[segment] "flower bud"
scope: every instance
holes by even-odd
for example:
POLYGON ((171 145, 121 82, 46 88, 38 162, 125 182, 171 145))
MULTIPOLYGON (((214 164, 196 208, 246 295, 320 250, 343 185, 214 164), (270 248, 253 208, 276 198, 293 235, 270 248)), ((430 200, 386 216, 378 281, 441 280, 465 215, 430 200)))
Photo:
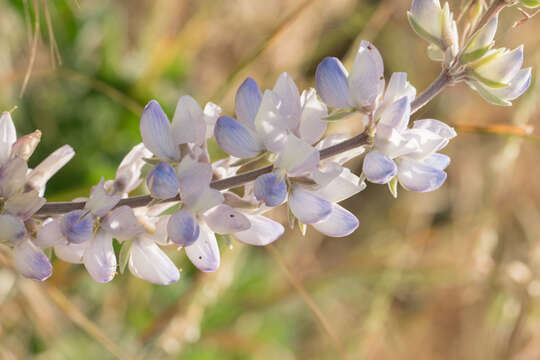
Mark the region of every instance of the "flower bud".
POLYGON ((12 148, 11 157, 17 156, 21 158, 26 161, 30 158, 39 143, 41 139, 41 131, 37 130, 32 133, 23 136, 16 141, 12 148))
POLYGON ((179 189, 179 181, 174 170, 170 164, 166 162, 160 162, 153 167, 147 175, 146 182, 148 188, 153 197, 160 199, 167 199, 175 197, 178 193, 179 189))
POLYGON ((501 88, 506 87, 519 71, 523 63, 523 45, 511 51, 503 48, 490 51, 480 60, 472 64, 472 68, 473 70, 470 76, 484 85, 491 88, 501 88))

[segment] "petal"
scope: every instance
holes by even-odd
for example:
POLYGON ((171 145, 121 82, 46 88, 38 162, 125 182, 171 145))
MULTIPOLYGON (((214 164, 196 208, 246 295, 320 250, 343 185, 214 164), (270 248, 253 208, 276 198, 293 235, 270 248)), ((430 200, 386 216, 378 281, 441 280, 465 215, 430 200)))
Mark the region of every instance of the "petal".
POLYGON ((316 194, 333 203, 342 201, 353 196, 366 188, 365 182, 360 182, 360 178, 354 174, 347 168, 343 168, 343 170, 338 177, 334 179, 328 184, 315 192, 316 194))
POLYGON ((7 161, 0 169, 0 196, 6 197, 8 198, 21 189, 24 185, 28 168, 27 163, 22 159, 17 157, 7 161))
POLYGON ((483 61, 475 68, 474 73, 480 76, 479 82, 480 81, 489 87, 504 87, 504 84, 509 84, 510 80, 518 73, 523 63, 523 45, 511 51, 503 50, 495 50, 495 55, 486 55, 485 58, 490 58, 490 61, 483 61))
POLYGON ((206 132, 206 124, 203 111, 197 101, 190 96, 186 95, 179 99, 172 122, 172 134, 175 144, 195 143, 195 144, 199 145, 204 144, 206 132))
POLYGON ((479 50, 485 49, 491 45, 495 36, 497 30, 498 24, 498 13, 496 16, 483 27, 474 37, 469 43, 464 52, 465 54, 469 54, 479 50))
POLYGON ((407 80, 407 73, 403 72, 396 72, 391 75, 384 97, 384 102, 388 102, 390 104, 399 99, 405 96, 412 102, 416 95, 416 90, 407 80))
POLYGON ((44 222, 39 229, 36 236, 36 239, 33 241, 35 245, 41 248, 48 248, 60 244, 64 244, 68 241, 63 235, 61 231, 61 226, 59 221, 55 219, 49 219, 49 221, 44 222))
POLYGON ((11 214, 22 219, 22 220, 26 220, 32 216, 35 213, 45 204, 46 200, 38 195, 38 191, 34 190, 28 192, 22 193, 18 193, 9 198, 8 199, 5 204, 5 210, 11 214))
POLYGON ((370 108, 374 106, 377 98, 384 90, 385 83, 384 76, 384 68, 382 58, 379 52, 374 45, 366 41, 362 41, 358 51, 348 79, 351 94, 356 103, 360 107, 366 107, 370 108))
POLYGON ((284 71, 279 77, 272 91, 280 98, 279 112, 287 125, 287 128, 291 130, 296 128, 300 120, 301 108, 301 103, 300 94, 296 85, 291 77, 284 71))
POLYGON ((120 241, 132 239, 145 231, 144 227, 140 224, 135 215, 132 208, 125 205, 116 208, 101 221, 100 225, 115 238, 120 241))
POLYGON ((402 131, 406 129, 408 125, 411 110, 410 101, 408 97, 403 97, 389 105, 387 109, 381 114, 381 119, 379 124, 383 124, 389 127, 397 129, 398 131, 402 131))
POLYGON ((30 172, 27 178, 27 187, 38 190, 42 195, 45 186, 49 179, 55 174, 72 159, 75 153, 72 147, 68 145, 64 145, 55 151, 46 158, 30 172))
POLYGON ((130 249, 129 268, 132 274, 142 279, 158 285, 169 285, 180 280, 180 273, 177 267, 170 259, 152 240, 145 236, 142 236, 134 241, 130 249))
POLYGON ((211 209, 204 214, 204 219, 206 223, 210 228, 213 231, 220 234, 233 234, 237 232, 246 230, 250 228, 251 224, 247 217, 242 213, 234 209, 228 205, 222 204, 211 209))
POLYGON ((56 256, 64 261, 75 264, 83 264, 83 257, 88 243, 82 243, 78 244, 74 243, 69 243, 67 244, 59 244, 55 245, 54 249, 56 256))
POLYGON ((348 74, 340 60, 334 57, 326 57, 317 67, 315 76, 317 92, 323 101, 329 106, 345 110, 349 110, 352 109, 352 100, 349 90, 348 79, 348 74))
POLYGON ((146 163, 144 159, 152 156, 152 153, 145 147, 143 143, 140 143, 132 148, 128 154, 124 158, 120 164, 116 173, 114 184, 114 190, 124 194, 127 194, 136 189, 140 183, 141 172, 143 167, 146 163))
POLYGON ((423 119, 414 121, 413 125, 413 129, 423 129, 428 130, 446 139, 450 139, 454 138, 457 134, 453 128, 442 122, 438 120, 432 119, 423 119))
POLYGON ((117 262, 112 243, 112 236, 104 231, 98 231, 95 237, 89 241, 87 248, 85 250, 83 257, 83 262, 88 272, 95 281, 102 283, 111 281, 114 277, 116 272, 117 262))
POLYGON ((11 154, 11 150, 13 145, 17 140, 16 131, 10 112, 3 112, 0 117, 0 166, 4 165, 9 159, 11 154))
POLYGON ((443 170, 447 168, 451 161, 450 157, 447 156, 443 154, 435 153, 430 156, 424 159, 422 162, 426 165, 442 171, 443 170))
POLYGON ((149 172, 146 178, 146 184, 152 196, 159 199, 167 199, 175 197, 179 191, 179 182, 175 171, 169 163, 165 162, 160 162, 153 167, 149 172))
POLYGON ((398 179, 401 185, 407 190, 419 192, 427 192, 435 190, 443 184, 447 176, 445 172, 417 161, 406 159, 399 159, 399 165, 398 179))
POLYGON ((258 215, 247 215, 249 220, 251 223, 251 227, 247 230, 235 233, 234 236, 240 241, 247 244, 257 246, 265 246, 277 240, 284 232, 284 227, 279 223, 266 217, 258 215))
POLYGON ((519 71, 516 75, 510 82, 509 86, 502 88, 497 88, 489 89, 490 92, 497 97, 506 100, 513 100, 519 97, 529 88, 531 81, 531 68, 527 68, 519 71))
POLYGON ((215 234, 210 230, 206 224, 202 223, 200 225, 200 234, 198 239, 191 245, 185 248, 186 254, 190 260, 200 271, 207 272, 212 272, 218 270, 220 263, 220 254, 218 245, 216 239, 215 234))
POLYGON ((413 26, 414 30, 418 32, 421 37, 428 41, 433 40, 430 38, 425 36, 424 32, 431 37, 438 39, 442 38, 442 22, 441 9, 439 0, 413 0, 409 16, 410 20, 413 20, 423 31, 423 32, 413 26))
POLYGON ((13 251, 14 263, 17 270, 25 277, 40 281, 44 281, 52 275, 52 266, 48 258, 41 249, 37 247, 28 239, 27 239, 16 245, 13 251))
POLYGON ((368 180, 373 183, 384 184, 389 182, 397 173, 397 167, 395 163, 389 158, 378 151, 375 150, 370 152, 365 156, 363 164, 363 172, 368 180))
POLYGON ((264 93, 259 110, 255 119, 255 128, 257 133, 263 141, 266 149, 277 154, 283 147, 287 137, 289 125, 282 115, 279 109, 281 101, 277 94, 267 89, 264 93))
POLYGON ((204 120, 206 124, 206 136, 205 134, 206 139, 212 138, 214 134, 214 130, 217 120, 222 112, 222 108, 212 102, 208 102, 205 106, 203 111, 204 115, 204 120))
POLYGON ((215 138, 220 148, 228 154, 240 158, 249 158, 257 156, 263 149, 262 143, 258 140, 256 133, 252 130, 246 127, 231 117, 225 116, 221 116, 217 121, 214 131, 215 138))
POLYGON ((90 211, 94 215, 100 217, 104 216, 108 212, 116 206, 120 200, 120 195, 109 195, 105 188, 105 183, 103 177, 102 177, 99 183, 92 188, 89 198, 85 205, 85 209, 90 211))
POLYGON ((11 151, 11 157, 15 157, 17 156, 21 158, 26 161, 29 159, 34 152, 41 139, 41 131, 35 130, 34 132, 25 135, 19 138, 13 145, 11 151))
POLYGON ((24 222, 20 219, 14 216, 6 214, 2 214, 0 217, 0 242, 10 242, 16 244, 23 240, 27 234, 24 222))
POLYGON ((446 138, 441 136, 436 133, 426 129, 422 128, 412 128, 414 129, 409 129, 402 135, 406 140, 413 141, 418 145, 418 150, 414 152, 407 154, 407 156, 412 157, 416 159, 423 159, 438 151, 443 148, 448 144, 449 140, 446 138))
POLYGON ((165 113, 157 101, 151 100, 145 107, 142 114, 140 122, 140 132, 145 146, 155 155, 159 158, 177 161, 180 159, 180 152, 178 148, 174 143, 171 131, 171 125, 165 113))
POLYGON ((272 207, 277 206, 284 202, 287 195, 287 186, 284 180, 279 180, 279 175, 272 173, 259 176, 256 180, 254 184, 254 195, 258 201, 263 201, 266 206, 272 207))
POLYGON ((295 216, 297 218, 304 224, 312 224, 323 220, 329 216, 331 211, 331 203, 312 192, 307 190, 296 184, 292 189, 289 199, 289 207, 295 216))
POLYGON ((81 218, 86 213, 82 210, 74 210, 64 215, 61 220, 62 232, 67 239, 70 243, 82 243, 90 240, 93 236, 94 221, 91 215, 87 215, 81 218))
POLYGON ((328 115, 328 111, 326 105, 318 100, 315 89, 310 89, 303 92, 301 98, 303 104, 300 123, 298 129, 298 136, 310 144, 313 144, 320 140, 327 128, 327 122, 321 119, 328 115))
POLYGON ((331 237, 344 237, 349 235, 358 228, 359 224, 357 217, 347 210, 336 204, 332 204, 332 210, 330 214, 326 219, 312 225, 317 231, 331 237))
POLYGON ((241 85, 238 90, 235 99, 235 112, 240 123, 250 129, 254 129, 254 122, 262 100, 262 94, 255 80, 251 78, 247 78, 241 85))
POLYGON ((300 139, 291 134, 287 138, 285 145, 275 162, 275 167, 286 170, 289 176, 296 176, 315 171, 320 161, 320 155, 318 150, 302 139, 300 139))
POLYGON ((170 218, 167 224, 167 232, 171 241, 181 246, 185 247, 191 245, 198 239, 200 232, 200 228, 196 218, 189 212, 182 210, 177 210, 170 218))
POLYGON ((215 189, 208 187, 202 191, 200 195, 194 203, 189 204, 185 203, 187 208, 194 213, 199 214, 220 204, 224 202, 224 197, 222 193, 215 189))

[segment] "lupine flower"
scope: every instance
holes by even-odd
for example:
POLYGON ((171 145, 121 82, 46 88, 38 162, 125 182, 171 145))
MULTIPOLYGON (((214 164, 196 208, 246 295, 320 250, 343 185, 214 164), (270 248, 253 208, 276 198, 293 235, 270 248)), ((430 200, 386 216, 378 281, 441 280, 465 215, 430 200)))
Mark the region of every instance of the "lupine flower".
POLYGON ((26 227, 25 222, 29 220, 44 204, 45 200, 42 196, 46 182, 55 173, 74 155, 73 150, 68 146, 61 148, 46 159, 33 170, 29 170, 26 162, 32 154, 39 142, 41 135, 39 131, 23 136, 17 140, 15 128, 10 113, 4 112, 0 117, 0 195, 3 199, 3 207, 0 213, 0 241, 14 247, 13 253, 15 266, 21 274, 29 278, 42 281, 48 278, 52 273, 52 265, 42 249, 53 245, 43 246, 26 227))
POLYGON ((399 182, 405 189, 420 192, 433 191, 442 185, 446 178, 444 170, 450 162, 449 157, 436 153, 447 145, 450 139, 456 135, 455 131, 447 125, 439 121, 431 119, 418 120, 413 123, 413 127, 409 129, 410 103, 408 97, 403 97, 392 104, 382 115, 377 127, 373 149, 365 156, 363 164, 363 173, 370 182, 382 184, 388 183, 396 177, 399 182))

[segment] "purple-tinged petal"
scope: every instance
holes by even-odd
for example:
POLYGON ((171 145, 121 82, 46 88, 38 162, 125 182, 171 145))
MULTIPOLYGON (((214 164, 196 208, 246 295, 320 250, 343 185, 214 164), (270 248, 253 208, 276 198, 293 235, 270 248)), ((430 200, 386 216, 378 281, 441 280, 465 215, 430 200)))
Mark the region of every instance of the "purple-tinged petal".
POLYGON ((247 230, 242 231, 234 234, 235 237, 240 241, 247 244, 257 246, 265 246, 277 240, 284 232, 284 227, 279 223, 264 216, 258 215, 247 215, 251 223, 251 227, 247 230))
POLYGON ((328 105, 332 107, 345 110, 349 110, 353 108, 348 82, 348 74, 340 60, 334 57, 326 57, 317 67, 315 76, 317 92, 323 101, 328 105))
POLYGON ((290 129, 289 124, 280 112, 281 100, 277 94, 270 90, 266 90, 263 95, 260 107, 254 122, 256 131, 258 135, 264 143, 264 146, 271 152, 278 153, 283 147, 290 129))
POLYGON ((69 263, 78 264, 83 264, 83 256, 88 244, 87 242, 78 244, 74 243, 60 244, 55 245, 54 250, 57 257, 69 263))
POLYGON ((67 240, 63 235, 61 231, 61 226, 59 220, 49 218, 48 221, 45 221, 38 230, 36 238, 33 241, 35 245, 43 249, 55 246, 55 245, 67 243, 67 240))
POLYGON ((180 160, 180 152, 178 147, 174 142, 171 131, 171 125, 167 116, 157 101, 151 100, 145 107, 142 114, 140 122, 140 132, 145 146, 155 155, 159 158, 176 161, 180 160))
POLYGON ((175 144, 196 143, 194 144, 201 145, 204 143, 206 135, 206 124, 203 111, 197 101, 190 96, 186 95, 179 98, 172 122, 172 134, 175 144))
POLYGON ((191 245, 185 248, 186 254, 195 267, 204 272, 212 272, 218 270, 220 263, 220 254, 219 249, 215 235, 208 227, 206 224, 202 223, 200 226, 200 234, 198 239, 191 245))
POLYGON ((489 53, 484 56, 491 59, 488 61, 482 61, 474 70, 474 74, 479 75, 480 76, 479 81, 489 87, 497 88, 504 87, 504 84, 509 84, 511 80, 519 71, 523 63, 523 45, 511 51, 500 49, 494 50, 492 54, 489 53))
POLYGON ((0 169, 0 196, 6 197, 8 198, 14 194, 21 189, 24 185, 28 168, 27 163, 22 159, 17 157, 9 160, 0 169))
POLYGON ((302 105, 302 110, 300 123, 297 131, 300 138, 312 145, 321 139, 325 132, 327 127, 327 121, 321 120, 328 115, 328 111, 326 105, 318 100, 315 89, 312 88, 303 92, 301 97, 302 105))
POLYGON ((130 249, 129 268, 132 274, 142 279, 158 285, 169 285, 176 282, 180 279, 180 273, 177 267, 163 251, 149 238, 145 236, 142 236, 134 241, 130 249))
POLYGON ((179 191, 179 181, 174 170, 170 164, 166 162, 160 162, 153 167, 149 172, 146 178, 146 184, 152 196, 159 199, 167 199, 175 197, 179 191))
POLYGON ((75 153, 72 147, 68 145, 64 145, 52 153, 33 169, 30 172, 27 177, 26 186, 31 189, 35 189, 39 191, 41 195, 43 195, 45 186, 49 179, 55 174, 72 159, 75 153))
POLYGON ((179 210, 172 215, 171 215, 167 224, 167 232, 170 239, 174 243, 184 247, 192 245, 199 237, 200 231, 200 227, 196 218, 189 212, 183 210, 179 210))
POLYGON ((210 228, 213 231, 220 234, 232 234, 249 229, 251 225, 247 217, 242 213, 225 204, 221 204, 211 209, 204 214, 204 219, 206 223, 210 228))
POLYGON ((347 210, 336 204, 332 204, 332 210, 330 214, 326 219, 312 225, 317 231, 331 237, 344 237, 349 235, 358 228, 359 224, 357 217, 347 210))
POLYGON ((0 242, 11 242, 12 244, 16 244, 22 241, 26 237, 27 233, 24 223, 22 220, 14 216, 6 214, 2 214, 0 217, 0 242))
POLYGON ((289 176, 297 176, 312 172, 317 169, 320 159, 319 151, 314 147, 302 139, 300 139, 291 134, 287 138, 286 143, 275 162, 275 167, 286 170, 289 176))
POLYGON ((348 79, 349 87, 352 97, 358 107, 365 107, 370 108, 374 107, 377 98, 381 95, 384 90, 385 83, 384 76, 384 67, 381 55, 374 45, 366 41, 362 41, 358 51, 348 79))
POLYGON ((217 121, 214 131, 215 138, 220 148, 228 154, 240 158, 250 158, 256 156, 264 149, 261 142, 257 138, 256 132, 246 127, 231 117, 225 116, 221 116, 217 121))
POLYGON ((447 156, 443 154, 435 153, 430 156, 426 158, 421 161, 426 165, 435 168, 439 170, 443 170, 447 168, 451 161, 450 157, 447 156))
POLYGON ((379 184, 383 184, 387 183, 396 175, 398 170, 396 165, 393 160, 375 150, 370 152, 365 156, 363 164, 363 172, 368 180, 371 182, 379 184))
POLYGON ((407 156, 419 160, 423 159, 442 149, 449 143, 449 139, 441 136, 436 133, 426 129, 420 128, 412 128, 403 133, 403 136, 406 141, 414 141, 414 143, 418 145, 417 151, 407 154, 407 156))
POLYGON ((513 100, 519 97, 529 88, 531 81, 531 68, 527 68, 525 69, 521 69, 516 75, 510 82, 509 86, 502 88, 497 88, 489 89, 489 92, 495 96, 506 101, 513 100))
POLYGON ((108 212, 116 206, 120 200, 120 194, 112 195, 108 194, 105 188, 105 183, 103 178, 101 178, 100 182, 92 188, 89 198, 85 205, 85 209, 89 211, 94 215, 100 217, 104 216, 108 212))
POLYGON ((13 145, 17 140, 16 131, 13 121, 9 112, 3 112, 0 116, 0 166, 6 163, 9 159, 11 154, 11 150, 13 145))
POLYGON ((141 233, 145 232, 145 228, 140 224, 135 215, 132 208, 124 205, 116 208, 112 211, 101 221, 100 225, 115 238, 120 241, 132 239, 141 233))
POLYGON ((432 119, 423 119, 421 120, 417 120, 413 122, 413 129, 423 129, 428 130, 446 139, 450 139, 454 138, 457 134, 455 130, 451 127, 444 123, 438 120, 432 119))
POLYGON ((443 184, 447 176, 445 172, 443 171, 414 160, 404 159, 399 159, 399 165, 398 179, 401 185, 407 190, 419 192, 427 192, 435 190, 443 184))
POLYGON ((71 243, 83 243, 89 240, 93 237, 94 227, 94 221, 92 216, 87 214, 82 210, 74 210, 64 215, 61 220, 62 233, 67 239, 71 243), (81 218, 84 214, 85 216, 81 218))
POLYGON ((259 176, 256 180, 254 184, 254 192, 255 196, 258 201, 263 201, 267 206, 272 207, 277 206, 284 202, 287 195, 287 186, 284 180, 279 180, 279 175, 272 173, 259 176))
POLYGON ((235 99, 235 112, 240 123, 250 129, 254 129, 254 122, 262 100, 262 94, 255 80, 251 78, 247 78, 241 85, 238 90, 235 99))
POLYGON ((88 272, 94 280, 100 283, 105 283, 111 281, 114 277, 116 272, 117 262, 112 243, 112 236, 105 231, 98 231, 94 238, 90 240, 85 250, 83 257, 83 262, 88 272))
POLYGON ((273 90, 273 91, 280 99, 279 111, 289 130, 295 129, 299 125, 301 110, 301 102, 299 90, 291 77, 285 72, 279 76, 273 90))
POLYGON ((307 190, 296 184, 292 189, 289 199, 289 207, 295 216, 297 218, 304 224, 312 224, 323 220, 329 216, 332 208, 331 203, 312 192, 307 190))
POLYGON ((28 192, 22 193, 18 193, 9 198, 8 199, 5 204, 5 210, 9 213, 24 220, 26 220, 32 216, 35 213, 44 205, 46 201, 44 198, 40 197, 37 191, 33 190, 28 192))
POLYGON ((34 245, 29 239, 26 239, 14 247, 13 253, 14 263, 17 270, 24 276, 28 278, 40 281, 44 281, 52 275, 52 266, 48 258, 41 249, 34 245))
POLYGON ((411 110, 410 101, 408 97, 405 96, 390 104, 384 112, 382 112, 380 121, 379 123, 398 130, 398 131, 402 131, 406 129, 408 125, 411 110))

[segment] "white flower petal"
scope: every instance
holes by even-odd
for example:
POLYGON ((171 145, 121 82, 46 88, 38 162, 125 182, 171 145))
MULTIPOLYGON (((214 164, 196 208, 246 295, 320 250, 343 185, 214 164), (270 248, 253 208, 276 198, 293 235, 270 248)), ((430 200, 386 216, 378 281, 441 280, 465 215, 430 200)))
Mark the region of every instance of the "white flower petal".
POLYGON ((72 159, 75 153, 72 147, 68 145, 64 145, 52 153, 33 169, 28 174, 26 183, 29 188, 38 190, 42 196, 43 194, 45 186, 49 179, 55 174, 72 159))
POLYGON ((288 205, 293 214, 304 224, 312 224, 323 220, 329 216, 331 211, 331 203, 323 198, 310 191, 308 191, 298 185, 294 185, 291 192, 288 205))
POLYGON ((251 223, 251 227, 247 230, 235 233, 234 236, 240 241, 247 244, 257 246, 265 246, 277 240, 284 232, 284 227, 279 223, 266 217, 259 215, 246 215, 251 223))
POLYGON ((180 160, 180 152, 178 147, 174 142, 171 131, 171 125, 165 113, 157 101, 151 100, 145 107, 142 114, 140 122, 140 132, 145 146, 155 155, 159 158, 176 161, 180 160))
POLYGON ((494 18, 485 25, 469 43, 464 52, 466 55, 475 51, 484 49, 491 45, 495 36, 497 30, 498 24, 498 13, 494 18))
POLYGON ((18 193, 9 198, 8 199, 5 204, 5 210, 9 213, 24 220, 26 220, 32 216, 35 213, 45 204, 46 200, 38 195, 38 191, 35 190, 23 193, 18 193))
POLYGON ((115 238, 120 241, 132 239, 145 231, 144 227, 140 224, 135 215, 132 208, 125 205, 116 208, 112 211, 101 221, 100 225, 115 238))
POLYGON ((450 157, 447 156, 443 154, 435 153, 430 156, 426 158, 422 161, 425 165, 435 168, 439 170, 443 170, 447 168, 451 161, 450 157))
POLYGON ((358 228, 359 224, 357 217, 347 210, 336 204, 332 204, 332 210, 330 214, 326 219, 312 225, 317 231, 331 237, 344 237, 349 235, 358 228))
POLYGON ((320 161, 320 155, 318 150, 302 139, 300 139, 292 134, 288 136, 284 147, 276 159, 275 166, 278 168, 286 170, 289 176, 296 176, 315 171, 320 161))
POLYGON ((237 232, 247 230, 250 228, 251 224, 248 218, 242 213, 225 204, 221 204, 211 209, 204 214, 204 219, 206 223, 210 228, 213 231, 220 234, 233 234, 237 232))
MULTIPOLYGON (((442 36, 442 28, 443 28, 441 12, 441 8, 439 0, 413 0, 410 12, 409 13, 409 17, 413 19, 416 23, 424 31, 432 37, 440 40, 442 36)), ((432 39, 426 37, 419 33, 425 40, 429 41, 432 39)), ((414 26, 416 32, 418 30, 414 26)))
POLYGON ((105 183, 103 177, 102 177, 99 183, 92 188, 89 198, 85 205, 85 209, 90 211, 94 215, 100 217, 104 216, 108 212, 117 205, 120 200, 120 195, 109 195, 105 188, 105 183))
POLYGON ((14 194, 24 186, 25 181, 28 170, 27 163, 22 159, 17 157, 7 161, 0 169, 0 196, 6 197, 8 198, 14 194))
MULTIPOLYGON (((505 50, 501 51, 489 61, 483 62, 479 66, 475 68, 474 72, 482 77, 479 81, 480 81, 489 87, 501 87, 499 86, 493 86, 491 82, 498 84, 509 84, 510 80, 518 73, 523 63, 523 45, 511 51, 505 50)), ((485 54, 487 58, 489 55, 485 54)))
POLYGON ((186 95, 179 98, 172 122, 172 134, 175 144, 195 143, 195 144, 200 145, 204 143, 206 135, 206 124, 203 111, 197 101, 190 96, 186 95))
POLYGON ((411 108, 410 101, 408 97, 405 96, 390 104, 387 108, 381 115, 381 119, 379 123, 385 125, 389 127, 394 128, 401 132, 407 128, 409 120, 411 108))
POLYGON ((492 88, 488 91, 495 96, 506 101, 513 100, 519 97, 529 88, 531 81, 531 68, 526 68, 520 70, 516 75, 510 82, 509 86, 502 88, 492 88))
POLYGON ((14 244, 18 243, 25 238, 27 234, 24 222, 20 219, 14 216, 6 214, 0 214, 0 242, 10 242, 14 244))
POLYGON ((371 108, 375 105, 375 101, 384 90, 385 83, 384 76, 384 68, 382 58, 379 52, 374 45, 366 41, 362 41, 353 65, 348 79, 350 91, 353 98, 358 106, 371 108))
POLYGON ((88 272, 95 281, 102 283, 111 281, 114 277, 116 272, 117 262, 112 243, 112 236, 104 231, 98 231, 94 238, 90 240, 85 250, 83 257, 83 262, 88 272))
POLYGON ((428 130, 446 139, 451 139, 458 135, 453 128, 442 122, 438 120, 432 119, 423 119, 421 120, 417 120, 413 122, 413 129, 423 129, 428 130))
POLYGON ((16 130, 13 121, 9 112, 3 112, 0 117, 0 166, 4 165, 10 157, 11 151, 13 144, 17 141, 16 130))
POLYGON ((221 116, 217 121, 214 131, 215 138, 220 148, 228 154, 240 158, 248 158, 257 156, 264 148, 262 143, 257 137, 255 132, 229 116, 221 116))
POLYGON ((262 94, 255 80, 251 78, 247 78, 241 85, 237 91, 235 99, 235 112, 240 123, 250 129, 254 129, 254 122, 258 112, 262 99, 262 94))
POLYGON ((324 102, 330 106, 341 109, 346 110, 352 109, 352 101, 349 89, 348 80, 348 74, 340 60, 334 57, 326 57, 317 67, 315 76, 317 91, 324 102))
POLYGON ((114 182, 114 190, 124 194, 127 194, 136 189, 141 182, 141 173, 143 166, 147 163, 143 160, 152 156, 152 153, 145 147, 143 143, 140 143, 132 148, 119 165, 114 182))
POLYGON ((266 149, 277 154, 282 148, 286 140, 289 127, 288 123, 282 116, 279 110, 281 101, 275 93, 267 89, 264 93, 259 110, 255 119, 255 128, 258 135, 263 141, 266 149))
POLYGON ((363 172, 368 180, 373 183, 384 184, 389 182, 397 173, 397 167, 395 163, 389 158, 378 151, 375 150, 368 153, 365 157, 363 163, 363 172))
POLYGON ((222 112, 222 109, 218 105, 211 102, 208 102, 205 106, 203 111, 204 115, 204 120, 206 124, 206 136, 205 134, 206 139, 212 138, 214 134, 214 128, 216 123, 222 112))
POLYGON ((360 178, 354 174, 347 168, 343 168, 343 170, 338 177, 334 178, 331 182, 317 190, 315 193, 325 199, 333 203, 342 201, 353 196, 366 188, 365 182, 360 182, 360 178))
POLYGON ((417 161, 406 159, 400 159, 398 163, 399 168, 398 179, 401 185, 407 190, 419 192, 427 192, 435 190, 443 184, 447 176, 445 172, 417 161))
POLYGON ((280 98, 279 112, 287 125, 287 129, 292 130, 298 126, 300 119, 301 110, 302 110, 299 90, 291 77, 284 71, 279 77, 272 91, 280 98))
POLYGON ((419 147, 417 151, 407 154, 408 157, 414 158, 420 160, 425 158, 429 156, 443 148, 449 143, 449 139, 441 136, 436 133, 431 131, 424 128, 412 128, 403 133, 404 138, 409 141, 414 141, 419 147))
POLYGON ((212 168, 210 164, 197 162, 186 156, 177 167, 176 171, 180 185, 180 192, 182 201, 187 204, 193 204, 197 202, 197 200, 210 184, 212 177, 212 168))
POLYGON ((308 143, 313 144, 320 140, 327 128, 327 122, 321 119, 328 115, 328 111, 326 105, 318 100, 316 91, 313 88, 303 92, 301 97, 302 105, 302 110, 300 123, 298 129, 299 137, 308 143))
POLYGON ((197 198, 195 202, 191 203, 185 203, 187 209, 188 209, 194 213, 201 213, 218 205, 224 202, 224 198, 223 194, 219 191, 212 188, 208 187, 203 189, 197 198))
POLYGON ((163 251, 149 238, 145 236, 142 236, 134 241, 130 249, 129 268, 132 274, 142 279, 158 285, 169 285, 180 280, 180 273, 177 267, 163 251))
POLYGON ((86 242, 78 244, 74 243, 60 244, 55 245, 54 249, 56 256, 64 261, 75 264, 83 264, 83 257, 88 243, 86 242))
POLYGON ((59 221, 55 219, 49 218, 48 220, 42 223, 37 233, 36 237, 33 241, 34 244, 39 247, 44 249, 47 248, 52 247, 58 244, 63 244, 67 243, 67 239, 62 235, 61 230, 61 226, 59 221))
POLYGON ((220 263, 220 254, 218 245, 216 239, 215 234, 210 230, 206 224, 202 223, 200 225, 200 234, 198 239, 191 245, 185 248, 186 254, 190 260, 200 271, 207 272, 212 272, 218 270, 220 263))
POLYGON ((52 266, 49 260, 42 250, 34 245, 28 238, 15 246, 13 252, 14 263, 17 270, 25 277, 40 281, 44 281, 52 275, 52 266))

